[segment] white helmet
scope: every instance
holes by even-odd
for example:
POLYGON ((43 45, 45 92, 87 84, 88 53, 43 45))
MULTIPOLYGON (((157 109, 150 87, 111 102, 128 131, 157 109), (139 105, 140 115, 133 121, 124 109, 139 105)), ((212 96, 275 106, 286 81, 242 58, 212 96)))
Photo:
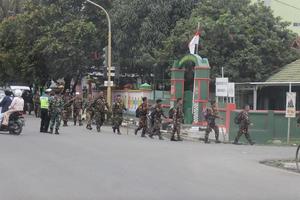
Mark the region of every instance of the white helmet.
POLYGON ((22 95, 22 91, 19 89, 18 89, 14 91, 14 95, 17 97, 21 97, 22 95))

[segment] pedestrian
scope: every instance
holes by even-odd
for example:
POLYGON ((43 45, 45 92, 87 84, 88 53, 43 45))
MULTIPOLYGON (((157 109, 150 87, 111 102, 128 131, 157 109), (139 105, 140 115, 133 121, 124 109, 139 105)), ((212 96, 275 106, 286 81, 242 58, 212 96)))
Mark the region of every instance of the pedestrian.
POLYGON ((209 135, 212 130, 214 130, 215 134, 215 141, 216 143, 220 143, 219 138, 219 128, 216 123, 216 119, 218 118, 223 119, 221 118, 223 117, 219 116, 217 106, 215 101, 211 101, 211 108, 207 108, 206 114, 205 115, 205 119, 207 123, 207 129, 206 127, 204 142, 206 143, 210 143, 209 140, 209 135))
POLYGON ((166 120, 167 118, 164 113, 162 107, 161 103, 162 101, 163 100, 159 99, 157 101, 156 99, 156 104, 154 105, 153 110, 150 114, 151 121, 152 120, 153 120, 152 124, 153 124, 150 135, 148 136, 151 138, 153 138, 154 135, 157 135, 161 141, 162 140, 163 140, 160 129, 161 129, 162 119, 161 120, 162 115, 166 120))
POLYGON ((79 92, 76 92, 76 96, 74 100, 73 101, 73 114, 74 126, 76 126, 76 122, 78 121, 79 122, 79 126, 80 126, 84 125, 82 123, 82 116, 83 102, 82 97, 81 97, 79 92))
POLYGON ((64 103, 62 98, 60 95, 60 91, 56 90, 55 93, 54 97, 51 97, 49 101, 49 105, 50 121, 50 134, 53 134, 53 129, 55 124, 55 134, 59 134, 59 130, 61 118, 62 112, 64 105, 64 103))
POLYGON ((40 98, 40 115, 41 119, 40 130, 41 133, 47 133, 48 131, 50 119, 49 112, 49 101, 51 90, 52 89, 46 89, 44 95, 43 94, 40 98))
POLYGON ((62 113, 63 125, 64 127, 68 126, 68 121, 71 115, 72 111, 72 102, 71 104, 72 96, 70 94, 68 89, 67 89, 64 94, 63 97, 64 104, 64 108, 62 113))
POLYGON ((118 95, 113 105, 112 109, 113 119, 113 123, 112 127, 114 134, 116 130, 119 135, 121 134, 120 129, 121 123, 122 125, 123 117, 123 113, 124 109, 125 111, 127 110, 121 98, 121 95, 118 95))
POLYGON ((148 127, 147 124, 147 115, 149 111, 149 108, 148 101, 147 97, 143 97, 142 100, 143 101, 142 104, 139 105, 137 109, 139 118, 139 124, 137 129, 135 129, 135 135, 137 135, 138 131, 142 130, 141 138, 142 137, 147 137, 144 135, 146 135, 148 127))
POLYGON ((104 94, 102 90, 99 94, 98 99, 97 97, 95 104, 94 102, 94 107, 96 124, 97 132, 100 132, 101 130, 101 128, 105 120, 105 112, 106 114, 109 110, 110 109, 108 104, 105 98, 104 99, 104 94))
POLYGON ((33 97, 33 101, 34 111, 36 118, 40 117, 40 95, 39 91, 36 91, 35 95, 33 97))
POLYGON ((233 143, 234 144, 238 144, 239 139, 242 135, 246 135, 245 136, 248 141, 250 145, 254 145, 255 144, 251 139, 249 132, 249 125, 251 125, 251 123, 249 117, 249 113, 250 107, 251 106, 247 105, 243 108, 245 109, 239 113, 236 120, 239 125, 239 130, 237 135, 233 143))
POLYGON ((178 98, 177 100, 177 104, 176 105, 173 109, 173 115, 172 113, 173 121, 173 128, 172 135, 170 140, 172 141, 182 141, 182 139, 180 135, 181 128, 181 124, 182 124, 184 118, 183 107, 183 100, 182 98, 178 98), (177 133, 177 140, 175 138, 175 133, 177 133))
POLYGON ((92 130, 92 123, 94 115, 94 100, 92 95, 91 94, 88 96, 88 100, 85 106, 86 114, 87 126, 85 127, 89 130, 92 130))

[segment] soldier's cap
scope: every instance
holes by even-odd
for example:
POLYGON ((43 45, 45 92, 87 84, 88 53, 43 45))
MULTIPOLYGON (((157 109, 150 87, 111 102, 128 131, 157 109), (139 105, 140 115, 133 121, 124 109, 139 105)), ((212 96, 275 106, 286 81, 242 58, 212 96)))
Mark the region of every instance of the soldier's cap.
POLYGON ((47 93, 48 93, 52 91, 53 90, 49 88, 44 91, 47 93))

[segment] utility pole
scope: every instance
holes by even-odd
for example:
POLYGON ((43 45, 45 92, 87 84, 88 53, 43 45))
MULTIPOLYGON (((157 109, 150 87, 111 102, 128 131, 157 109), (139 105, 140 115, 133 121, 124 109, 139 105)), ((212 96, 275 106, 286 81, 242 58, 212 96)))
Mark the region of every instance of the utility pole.
POLYGON ((101 6, 92 1, 88 0, 85 0, 89 3, 101 9, 106 15, 108 23, 108 78, 107 95, 107 100, 110 107, 112 102, 111 98, 112 96, 112 91, 111 86, 112 88, 111 80, 111 76, 112 58, 112 51, 111 47, 112 43, 111 40, 112 36, 111 31, 111 20, 109 15, 107 11, 101 6))

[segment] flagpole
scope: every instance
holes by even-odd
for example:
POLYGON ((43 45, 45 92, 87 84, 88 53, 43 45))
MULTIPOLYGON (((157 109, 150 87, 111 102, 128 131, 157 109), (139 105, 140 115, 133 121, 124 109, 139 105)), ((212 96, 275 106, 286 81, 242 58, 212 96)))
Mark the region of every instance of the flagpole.
MULTIPOLYGON (((196 53, 198 56, 199 48, 199 43, 200 45, 199 41, 196 47, 196 53)), ((200 22, 198 22, 197 32, 201 31, 200 30, 200 22)))

